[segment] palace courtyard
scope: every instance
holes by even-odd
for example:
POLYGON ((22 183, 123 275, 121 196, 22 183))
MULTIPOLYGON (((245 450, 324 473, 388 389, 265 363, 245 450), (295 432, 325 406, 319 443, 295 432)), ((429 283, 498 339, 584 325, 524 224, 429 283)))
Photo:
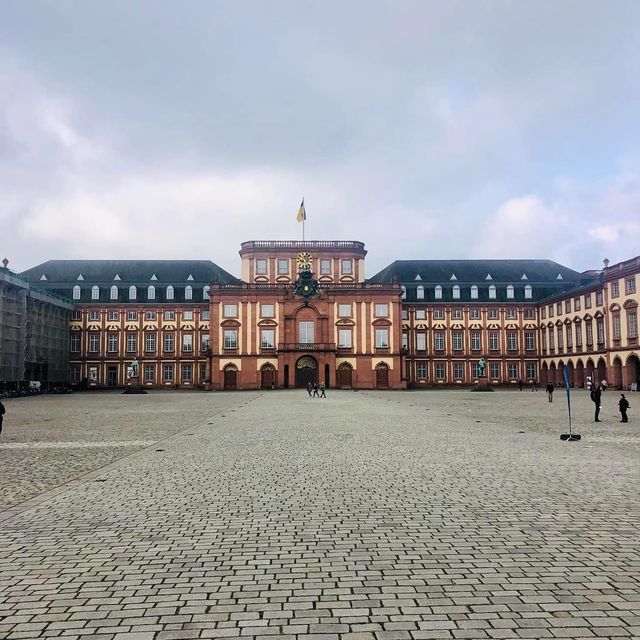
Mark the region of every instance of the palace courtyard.
POLYGON ((409 392, 329 391, 327 399, 310 399, 304 391, 213 393, 154 392, 143 396, 95 393, 7 400, 4 430, 0 437, 0 638, 92 638, 120 640, 281 637, 320 640, 380 640, 438 638, 639 638, 640 630, 640 394, 630 393, 630 424, 620 424, 615 390, 603 394, 602 424, 594 424, 588 391, 574 392, 574 428, 584 436, 580 443, 560 442, 559 434, 567 431, 566 396, 559 388, 551 405, 542 391, 472 393, 467 390, 409 392))

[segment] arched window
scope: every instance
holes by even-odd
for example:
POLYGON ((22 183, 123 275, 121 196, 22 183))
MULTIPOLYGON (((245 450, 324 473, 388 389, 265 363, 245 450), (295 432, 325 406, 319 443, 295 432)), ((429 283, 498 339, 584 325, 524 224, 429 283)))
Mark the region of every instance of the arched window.
POLYGON ((453 299, 460 299, 460 287, 457 285, 456 284, 453 288, 453 299))
POLYGON ((73 299, 76 300, 80 300, 81 296, 81 289, 79 285, 75 285, 73 288, 73 299))
POLYGON ((173 300, 174 298, 174 288, 172 285, 168 285, 166 289, 166 299, 169 300, 173 300))
POLYGON ((424 286, 419 284, 416 290, 417 299, 424 299, 424 286))
POLYGON ((507 299, 513 299, 514 297, 514 286, 512 285, 508 285, 506 291, 507 295, 507 299))
POLYGON ((185 300, 192 300, 193 296, 193 290, 191 285, 187 285, 185 288, 185 300))
POLYGON ((150 285, 149 287, 148 285, 147 296, 148 300, 155 300, 155 287, 154 285, 150 285))
POLYGON ((203 299, 208 301, 209 297, 210 286, 206 285, 203 289, 203 299))
POLYGON ((532 286, 530 285, 526 285, 524 289, 525 297, 525 299, 532 299, 532 286))
POLYGON ((490 285, 489 288, 489 299, 496 299, 496 286, 494 285, 490 285))
POLYGON ((117 300, 118 298, 118 287, 114 285, 110 287, 110 299, 113 300, 117 300))
POLYGON ((478 299, 478 287, 477 285, 473 285, 472 284, 470 294, 471 292, 471 299, 478 299))
POLYGON ((435 288, 434 292, 435 294, 435 299, 442 299, 442 286, 438 285, 435 288))
POLYGON ((95 284, 92 288, 92 294, 91 296, 92 300, 99 300, 100 291, 98 286, 96 285, 95 284))
POLYGON ((137 290, 136 286, 132 285, 129 288, 129 299, 131 300, 135 300, 137 297, 137 290))

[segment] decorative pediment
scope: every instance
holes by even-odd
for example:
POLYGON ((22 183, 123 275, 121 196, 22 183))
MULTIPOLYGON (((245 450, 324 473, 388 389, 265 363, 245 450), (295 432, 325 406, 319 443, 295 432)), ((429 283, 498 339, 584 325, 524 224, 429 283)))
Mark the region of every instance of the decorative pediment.
POLYGON ((528 278, 526 274, 527 273, 523 273, 520 279, 523 280, 528 280, 528 278))
POLYGON ((99 331, 101 328, 102 327, 98 324, 94 323, 87 325, 87 330, 92 331, 99 331))
POLYGON ((591 320, 593 317, 590 313, 586 313, 584 316, 584 320, 587 321, 591 320))
POLYGON ((82 274, 80 274, 78 275, 76 280, 79 281, 84 281, 84 278, 82 274))
POLYGON ((335 324, 338 326, 342 327, 347 326, 351 326, 349 327, 355 326, 355 322, 352 319, 348 318, 343 318, 338 320, 335 324))
POLYGON ((485 278, 485 280, 493 280, 493 279, 490 273, 488 273, 485 278))
POLYGON ((194 330, 195 327, 193 323, 191 322, 189 323, 184 323, 181 325, 181 329, 184 330, 194 330))
POLYGON ((121 279, 122 278, 118 275, 120 274, 116 274, 113 279, 115 281, 120 281, 121 279))
POLYGON ((433 328, 437 330, 444 330, 447 328, 445 324, 440 322, 441 323, 436 323, 433 328))
POLYGON ((475 329, 480 330, 482 329, 482 325, 478 323, 473 323, 470 325, 470 329, 477 330, 475 329))
POLYGON ((456 273, 453 273, 450 278, 450 281, 456 281, 457 279, 456 275, 454 274, 456 273))
POLYGON ((507 323, 506 328, 507 329, 516 329, 518 328, 517 324, 513 323, 507 323))
POLYGON ((150 281, 157 281, 158 279, 155 273, 151 275, 150 281))
POLYGON ((563 323, 559 318, 557 321, 556 319, 555 325, 558 326, 562 326, 563 324, 563 323))
POLYGON ((624 303, 623 308, 626 309, 638 308, 638 303, 634 300, 633 299, 629 299, 624 303))
POLYGON ((226 319, 220 323, 220 326, 225 327, 240 327, 241 323, 236 319, 226 319))
POLYGON ((46 275, 43 273, 40 278, 41 281, 46 281, 47 279, 46 275))
POLYGON ((187 278, 187 281, 194 281, 194 279, 192 275, 193 274, 189 274, 187 278))
POLYGON ((524 329, 529 329, 533 330, 537 329, 537 326, 533 323, 525 323, 524 325, 524 329))
POLYGON ((415 328, 423 330, 423 329, 427 329, 427 325, 424 321, 420 321, 415 324, 415 328))
POLYGON ((488 326, 489 329, 500 329, 500 325, 497 323, 490 323, 488 326))
POLYGON ((380 326, 391 326, 391 321, 385 318, 378 318, 372 322, 372 325, 377 327, 380 326))
POLYGON ((452 324, 452 329, 454 329, 459 330, 464 329, 464 325, 460 323, 456 323, 452 324))
POLYGON ((566 325, 570 325, 572 324, 572 320, 570 318, 566 318, 564 321, 565 326, 566 325))
POLYGON ((556 280, 563 280, 563 277, 561 273, 558 273, 556 277, 556 280))
POLYGON ((582 321, 582 320, 578 315, 574 316, 573 321, 575 323, 581 323, 582 321))
MULTIPOLYGON (((135 323, 127 322, 125 325, 125 330, 129 330, 133 331, 138 330, 139 326, 135 323)), ((168 328, 166 325, 164 327, 165 329, 168 328)))
POLYGON ((614 303, 610 305, 609 309, 611 312, 615 312, 620 310, 621 307, 620 306, 618 303, 614 303))
POLYGON ((262 319, 256 324, 260 327, 276 327, 278 324, 275 320, 271 319, 262 319))
POLYGON ((417 274, 414 279, 416 281, 422 281, 422 279, 420 275, 421 274, 417 274))
POLYGON ((596 318, 600 318, 604 317, 603 311, 599 310, 595 312, 594 317, 596 318))
POLYGON ((118 324, 117 324, 110 323, 106 325, 106 330, 109 331, 118 331, 120 328, 118 324))

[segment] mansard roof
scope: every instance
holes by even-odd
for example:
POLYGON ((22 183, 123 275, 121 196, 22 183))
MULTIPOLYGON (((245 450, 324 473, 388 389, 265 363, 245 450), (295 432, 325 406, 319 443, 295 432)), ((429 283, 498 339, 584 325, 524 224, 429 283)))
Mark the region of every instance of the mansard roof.
POLYGON ((526 273, 528 283, 557 283, 559 273, 564 281, 579 282, 582 274, 551 260, 396 260, 377 274, 367 280, 372 283, 395 282, 414 283, 418 274, 425 284, 446 284, 450 282, 452 274, 456 275, 457 284, 486 284, 487 274, 491 275, 492 284, 521 284, 522 274, 526 273))
POLYGON ((155 273, 158 283, 175 284, 191 281, 202 284, 219 283, 238 283, 238 279, 209 260, 50 260, 21 273, 32 282, 39 281, 44 274, 49 283, 56 284, 77 283, 79 274, 83 275, 83 284, 112 284, 116 276, 122 284, 148 285, 155 273))

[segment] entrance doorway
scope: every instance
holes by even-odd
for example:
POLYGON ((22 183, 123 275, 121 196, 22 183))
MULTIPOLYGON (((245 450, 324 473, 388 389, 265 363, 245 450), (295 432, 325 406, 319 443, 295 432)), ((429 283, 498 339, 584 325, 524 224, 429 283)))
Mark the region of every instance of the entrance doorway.
POLYGON ((340 364, 337 370, 336 381, 338 388, 347 389, 352 388, 352 367, 347 362, 340 364))
POLYGON ((384 363, 379 363, 376 367, 376 387, 379 389, 387 389, 389 386, 389 370, 388 366, 384 363))
POLYGON ((636 355, 632 355, 627 359, 626 364, 629 370, 628 373, 628 380, 625 388, 631 387, 631 389, 636 391, 640 390, 640 359, 636 355))
POLYGON ((295 383, 296 387, 301 388, 306 388, 309 382, 313 384, 318 383, 317 361, 311 356, 303 356, 296 362, 295 383))
POLYGON ((276 371, 275 367, 271 364, 264 364, 261 368, 261 389, 270 389, 275 388, 276 384, 276 371))
POLYGON ((107 373, 107 383, 109 387, 115 387, 117 383, 117 366, 109 366, 107 373))
POLYGON ((227 365, 224 370, 224 390, 237 390, 237 368, 233 365, 227 365))

